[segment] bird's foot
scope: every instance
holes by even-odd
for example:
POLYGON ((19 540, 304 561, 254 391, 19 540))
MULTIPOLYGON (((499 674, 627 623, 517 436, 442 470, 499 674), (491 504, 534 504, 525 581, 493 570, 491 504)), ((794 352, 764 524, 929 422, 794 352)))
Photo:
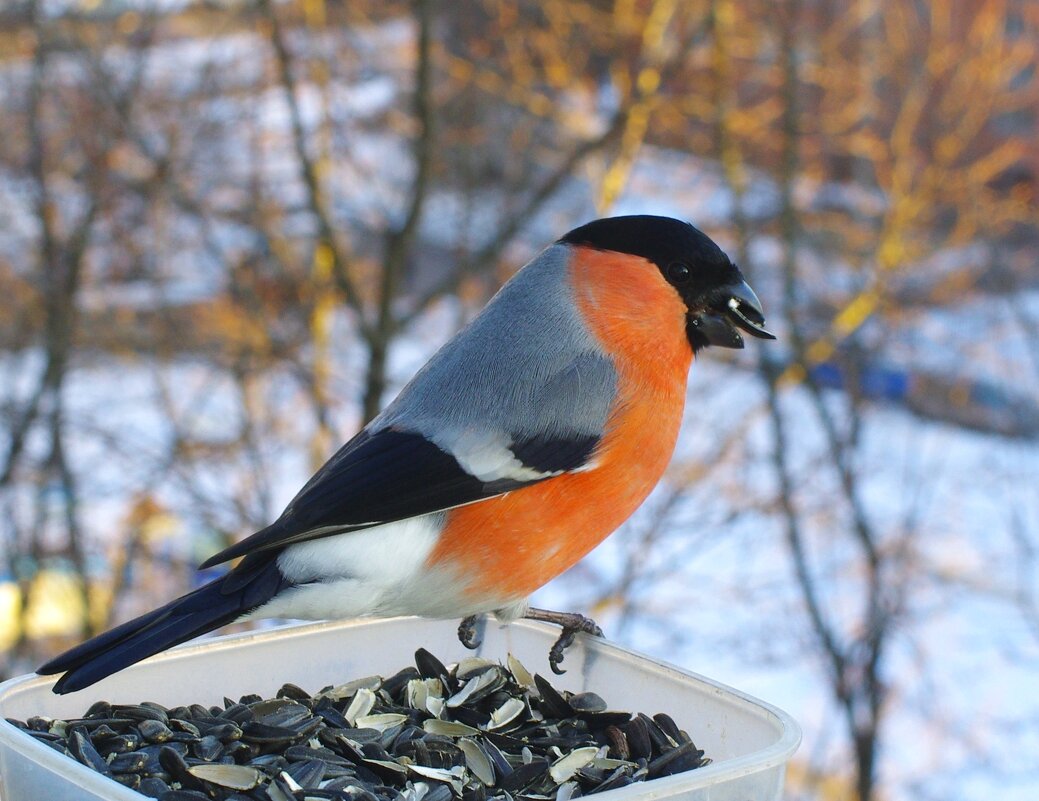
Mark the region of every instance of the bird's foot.
POLYGON ((577 633, 585 633, 593 636, 604 637, 602 630, 593 620, 578 613, 558 612, 534 608, 529 608, 525 614, 525 618, 559 625, 562 629, 560 635, 549 651, 549 663, 553 672, 559 676, 566 672, 558 666, 563 660, 565 651, 574 641, 577 633))
POLYGON ((458 628, 458 636, 461 643, 468 649, 473 650, 479 648, 482 643, 482 638, 478 630, 478 624, 480 620, 480 615, 470 615, 462 620, 458 628))

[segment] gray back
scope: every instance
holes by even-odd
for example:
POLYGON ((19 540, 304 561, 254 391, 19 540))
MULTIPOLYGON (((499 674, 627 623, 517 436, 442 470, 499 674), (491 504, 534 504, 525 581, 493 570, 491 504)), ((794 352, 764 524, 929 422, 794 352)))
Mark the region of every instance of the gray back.
POLYGON ((474 320, 443 346, 371 425, 373 431, 392 426, 421 432, 443 446, 464 432, 502 432, 514 438, 542 435, 601 434, 616 391, 616 372, 611 360, 599 347, 577 313, 567 269, 569 247, 557 244, 546 249, 508 281, 474 320))

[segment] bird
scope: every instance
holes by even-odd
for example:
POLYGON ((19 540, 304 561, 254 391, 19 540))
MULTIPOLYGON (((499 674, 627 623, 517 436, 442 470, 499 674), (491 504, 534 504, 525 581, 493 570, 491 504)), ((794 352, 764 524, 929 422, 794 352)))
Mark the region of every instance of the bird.
POLYGON ((578 633, 603 634, 585 615, 529 607, 529 595, 576 563, 615 530, 639 507, 661 478, 675 448, 686 400, 688 373, 695 356, 708 347, 744 348, 742 332, 761 339, 776 339, 766 328, 762 305, 736 265, 716 243, 690 223, 669 217, 633 215, 600 218, 570 230, 515 273, 469 324, 441 347, 384 409, 344 445, 313 475, 273 523, 205 560, 200 569, 240 559, 226 574, 163 606, 78 645, 38 668, 40 675, 62 674, 52 689, 59 694, 77 691, 158 652, 238 620, 263 618, 330 619, 408 615, 460 620, 459 637, 466 646, 476 646, 476 622, 489 613, 504 623, 524 617, 558 624, 562 629, 548 656, 555 672, 578 633))

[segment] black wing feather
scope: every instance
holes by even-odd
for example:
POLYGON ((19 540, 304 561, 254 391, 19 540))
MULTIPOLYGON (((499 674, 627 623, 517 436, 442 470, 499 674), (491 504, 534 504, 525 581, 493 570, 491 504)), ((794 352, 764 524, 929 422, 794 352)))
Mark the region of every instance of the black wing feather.
POLYGON ((524 465, 540 472, 548 473, 575 470, 588 462, 594 449, 600 440, 599 436, 575 434, 568 438, 552 438, 540 437, 519 439, 510 446, 510 450, 524 465))
MULTIPOLYGON (((325 464, 295 497, 277 522, 206 560, 200 567, 209 567, 237 557, 295 543, 432 513, 504 494, 544 479, 482 481, 464 470, 454 458, 419 433, 390 429, 374 432, 362 431, 325 464)), ((599 440, 595 436, 525 438, 512 449, 522 463, 546 473, 575 469, 583 464, 599 440)))

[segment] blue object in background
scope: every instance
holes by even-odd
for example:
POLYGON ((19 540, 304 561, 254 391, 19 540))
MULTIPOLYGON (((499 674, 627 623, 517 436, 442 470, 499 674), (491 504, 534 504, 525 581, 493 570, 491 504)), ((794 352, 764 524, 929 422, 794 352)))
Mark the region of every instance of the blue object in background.
MULTIPOLYGON (((873 365, 866 365, 860 370, 858 377, 859 381, 858 392, 867 398, 879 400, 904 400, 908 395, 911 383, 911 379, 908 373, 902 369, 873 365)), ((810 375, 821 386, 833 389, 849 390, 842 366, 834 362, 822 362, 810 368, 810 375)))

